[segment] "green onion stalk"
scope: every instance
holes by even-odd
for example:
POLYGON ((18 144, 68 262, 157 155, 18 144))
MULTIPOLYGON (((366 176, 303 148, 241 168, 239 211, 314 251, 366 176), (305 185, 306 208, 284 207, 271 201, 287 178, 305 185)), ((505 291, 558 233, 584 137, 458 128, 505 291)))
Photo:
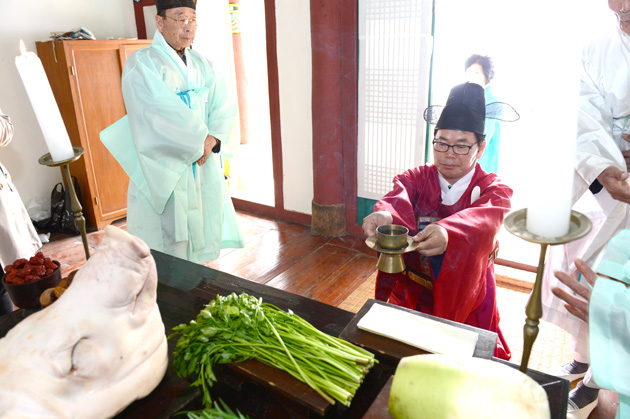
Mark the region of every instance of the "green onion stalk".
POLYGON ((206 407, 212 406, 210 388, 217 380, 213 370, 214 365, 253 359, 286 372, 308 385, 332 405, 337 401, 348 407, 357 390, 376 361, 373 354, 344 340, 325 334, 291 311, 286 312, 257 298, 245 294, 237 295, 233 293, 227 296, 217 296, 190 323, 174 327, 169 339, 179 336, 174 354, 173 368, 181 378, 196 374, 196 379, 192 385, 201 387, 203 391, 203 402, 206 407))
POLYGON ((186 414, 188 419, 249 419, 249 417, 244 415, 237 410, 233 411, 222 401, 224 400, 219 400, 220 404, 215 402, 213 407, 208 407, 202 410, 196 411, 186 411, 177 413, 175 416, 186 414))

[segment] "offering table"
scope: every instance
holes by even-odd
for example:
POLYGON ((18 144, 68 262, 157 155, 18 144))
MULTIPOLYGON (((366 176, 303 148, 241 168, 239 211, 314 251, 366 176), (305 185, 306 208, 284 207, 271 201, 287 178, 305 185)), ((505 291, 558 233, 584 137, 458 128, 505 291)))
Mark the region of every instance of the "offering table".
MULTIPOLYGON (((152 250, 156 262, 159 281, 157 299, 167 336, 174 326, 192 321, 204 306, 217 295, 244 292, 285 310, 291 310, 324 332, 334 336, 349 337, 370 350, 370 345, 379 345, 383 352, 374 351, 379 361, 367 376, 348 409, 340 404, 329 405, 313 391, 287 374, 253 361, 226 365, 217 369, 218 382, 213 388, 213 399, 222 398, 231 408, 238 409, 254 418, 313 417, 340 418, 362 418, 386 408, 388 386, 397 364, 396 357, 389 354, 387 338, 365 340, 353 328, 360 313, 356 314, 335 307, 164 254, 152 250)), ((201 390, 190 386, 190 381, 178 377, 172 370, 172 354, 176 343, 173 339, 169 344, 169 367, 163 380, 150 395, 131 404, 116 417, 121 418, 168 418, 180 410, 195 410, 201 408, 201 390)), ((549 396, 553 418, 562 418, 566 410, 568 382, 531 370, 529 375, 543 385, 549 396)), ((479 333, 478 345, 474 356, 490 357, 497 334, 475 328, 479 333)), ((0 337, 4 336, 12 327, 34 311, 21 309, 0 318, 0 337)), ((410 353, 424 353, 424 351, 409 347, 410 353)), ((401 349, 397 346, 396 354, 400 357, 401 349)))

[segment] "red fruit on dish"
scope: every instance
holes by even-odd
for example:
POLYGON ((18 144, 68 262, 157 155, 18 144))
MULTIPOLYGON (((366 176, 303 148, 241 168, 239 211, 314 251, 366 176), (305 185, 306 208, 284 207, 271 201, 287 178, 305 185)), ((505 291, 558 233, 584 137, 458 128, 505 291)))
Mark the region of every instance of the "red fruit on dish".
POLYGON ((35 275, 39 277, 42 277, 46 275, 46 271, 47 271, 46 267, 43 265, 39 265, 33 269, 32 272, 35 275))
POLYGON ((14 268, 16 268, 18 269, 23 267, 27 262, 27 260, 23 258, 19 258, 21 259, 17 259, 13 264, 14 268))
POLYGON ((51 269, 53 270, 57 269, 57 265, 51 260, 47 258, 44 261, 44 265, 47 269, 51 269))
POLYGON ((5 280, 8 283, 14 283, 17 274, 17 270, 13 270, 7 274, 5 280))
POLYGON ((32 257, 29 259, 29 263, 32 265, 43 265, 44 262, 44 258, 36 257, 32 257))
POLYGON ((38 252, 36 255, 28 259, 24 258, 17 259, 12 265, 8 265, 5 269, 6 274, 5 281, 8 284, 24 284, 42 279, 56 271, 58 267, 51 259, 44 256, 42 252, 38 252))

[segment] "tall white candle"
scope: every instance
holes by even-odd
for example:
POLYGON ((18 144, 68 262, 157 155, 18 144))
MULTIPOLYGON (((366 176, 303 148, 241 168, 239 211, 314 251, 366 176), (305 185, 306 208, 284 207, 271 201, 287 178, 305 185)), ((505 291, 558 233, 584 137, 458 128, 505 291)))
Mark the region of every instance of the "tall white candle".
POLYGON ((548 42, 545 48, 536 51, 537 57, 532 66, 537 68, 532 75, 534 79, 542 77, 552 82, 553 88, 541 91, 532 113, 534 130, 530 134, 530 140, 526 146, 536 150, 533 159, 528 165, 529 176, 533 189, 527 207, 527 231, 543 237, 562 237, 569 231, 574 173, 574 166, 579 90, 580 58, 580 45, 569 28, 557 27, 563 22, 574 24, 575 20, 567 17, 568 10, 550 5, 537 27, 546 28, 549 32, 548 42))
POLYGON ((58 162, 74 157, 74 152, 66 129, 62 119, 50 85, 41 61, 35 53, 26 51, 23 41, 20 41, 21 55, 16 57, 15 63, 34 111, 53 161, 58 162))

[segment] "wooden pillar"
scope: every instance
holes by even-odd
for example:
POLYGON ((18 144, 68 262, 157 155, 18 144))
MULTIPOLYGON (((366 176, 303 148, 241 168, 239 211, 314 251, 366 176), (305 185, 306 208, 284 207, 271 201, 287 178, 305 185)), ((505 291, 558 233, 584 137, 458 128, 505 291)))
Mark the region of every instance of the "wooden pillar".
POLYGON ((240 12, 240 0, 229 0, 229 6, 231 22, 233 47, 233 52, 235 68, 236 85, 238 102, 239 117, 240 125, 240 144, 249 144, 248 91, 248 82, 245 67, 245 63, 241 35, 240 12))
POLYGON ((344 234, 346 230, 344 189, 344 176, 342 130, 342 89, 341 30, 341 2, 326 0, 310 0, 311 16, 312 78, 313 165, 314 195, 312 206, 312 230, 323 235, 336 236, 344 234))

